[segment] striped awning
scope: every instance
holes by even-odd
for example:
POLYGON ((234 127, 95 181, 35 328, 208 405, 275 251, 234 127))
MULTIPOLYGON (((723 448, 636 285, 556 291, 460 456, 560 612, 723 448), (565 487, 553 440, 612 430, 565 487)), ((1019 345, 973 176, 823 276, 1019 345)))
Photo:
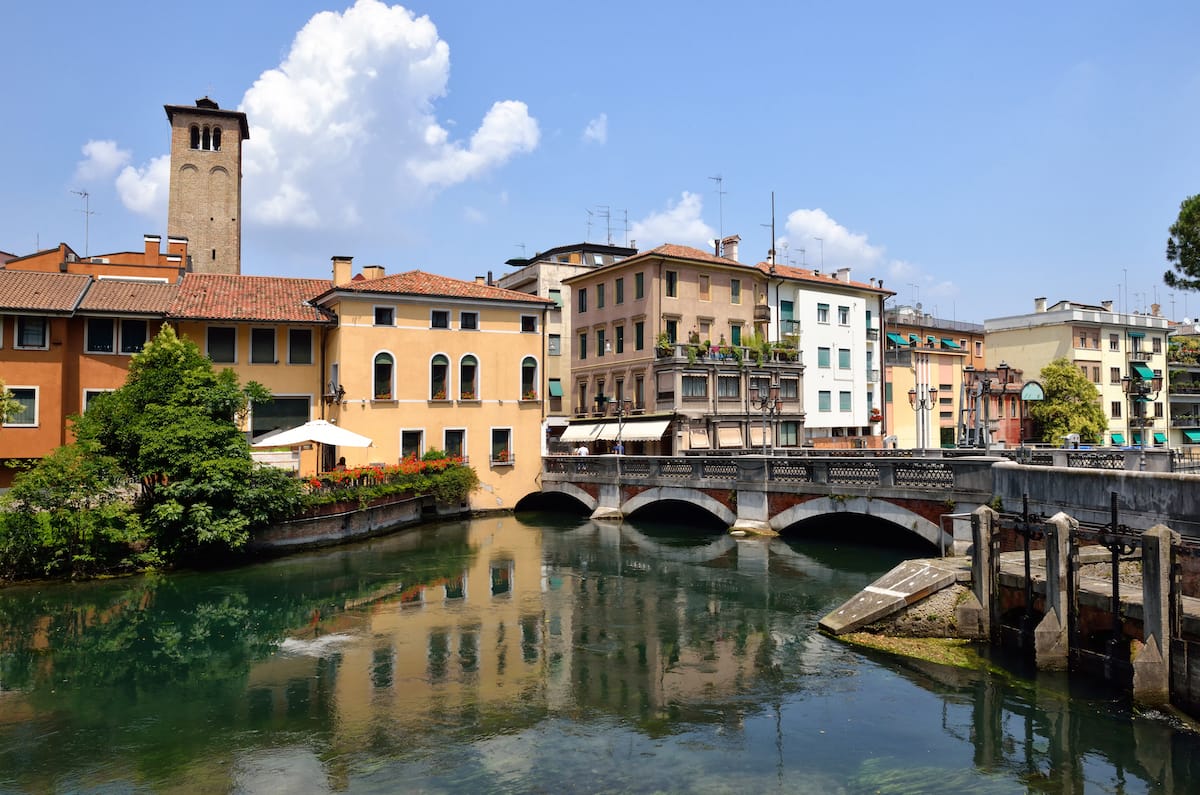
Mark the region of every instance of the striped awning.
POLYGON ((959 344, 952 340, 944 337, 941 341, 943 347, 955 350, 962 350, 959 344))
POLYGON ((1200 444, 1200 430, 1184 430, 1183 433, 1186 442, 1192 444, 1200 444))
POLYGON ((718 443, 721 448, 740 448, 744 446, 742 434, 740 426, 726 426, 718 428, 718 443))
POLYGON ((656 441, 661 439, 670 423, 670 419, 656 419, 635 421, 626 420, 622 423, 615 421, 599 424, 596 439, 614 441, 619 438, 623 441, 656 441))
POLYGON ((751 446, 755 448, 761 448, 764 444, 768 445, 772 444, 772 429, 769 427, 765 429, 765 443, 764 440, 764 428, 760 425, 751 425, 750 430, 750 436, 751 446))
POLYGON ((689 433, 689 449, 710 449, 710 444, 706 430, 697 428, 692 428, 689 433))
POLYGON ((569 425, 560 438, 560 441, 569 442, 582 442, 594 440, 600 429, 599 425, 595 423, 579 423, 569 425))
POLYGON ((1156 377, 1152 368, 1141 362, 1135 362, 1130 365, 1132 369, 1142 380, 1150 380, 1156 377))
POLYGON ((910 345, 909 341, 897 334, 893 333, 887 333, 887 338, 896 345, 906 347, 910 345))
POLYGON ((1121 446, 1125 445, 1125 438, 1123 433, 1113 432, 1111 435, 1112 444, 1121 446))
POLYGON ((1164 444, 1167 442, 1167 438, 1165 434, 1161 432, 1154 432, 1153 437, 1156 444, 1164 444))
POLYGON ((1132 441, 1133 445, 1142 445, 1142 437, 1140 432, 1134 432, 1132 436, 1132 441))

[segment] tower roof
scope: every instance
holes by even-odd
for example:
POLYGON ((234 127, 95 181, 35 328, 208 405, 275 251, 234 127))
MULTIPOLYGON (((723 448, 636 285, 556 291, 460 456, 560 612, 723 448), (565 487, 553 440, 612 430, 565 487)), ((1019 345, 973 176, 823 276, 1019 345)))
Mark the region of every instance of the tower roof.
POLYGON ((249 133, 247 117, 245 113, 238 111, 224 110, 220 109, 218 103, 206 96, 197 100, 194 106, 178 105, 164 105, 168 120, 173 123, 173 117, 175 113, 185 113, 191 115, 201 115, 233 120, 237 122, 239 126, 241 139, 245 140, 249 138, 249 133))

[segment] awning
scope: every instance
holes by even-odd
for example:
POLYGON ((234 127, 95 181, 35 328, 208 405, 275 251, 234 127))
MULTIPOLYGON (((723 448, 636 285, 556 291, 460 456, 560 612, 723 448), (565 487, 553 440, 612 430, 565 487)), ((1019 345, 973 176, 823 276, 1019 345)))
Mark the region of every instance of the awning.
POLYGON ((744 447, 741 429, 738 425, 731 427, 718 427, 718 439, 719 447, 724 448, 739 448, 744 447))
POLYGON ((704 429, 694 429, 690 429, 689 438, 689 449, 709 449, 710 445, 707 433, 704 429))
POLYGON ((1187 443, 1200 444, 1200 430, 1184 430, 1183 434, 1187 443))
POLYGON ((549 397, 563 397, 563 390, 561 380, 556 378, 553 378, 548 380, 549 397))
POLYGON ((1144 338, 1145 334, 1139 331, 1130 331, 1127 335, 1131 338, 1144 338))
POLYGON ((1142 441, 1141 432, 1134 432, 1132 441, 1133 445, 1141 445, 1142 441))
POLYGON ((596 436, 599 430, 599 425, 592 423, 579 423, 577 424, 569 425, 560 437, 560 441, 571 442, 577 442, 592 441, 596 436))
POLYGON ((1115 432, 1111 434, 1112 445, 1125 445, 1125 438, 1123 433, 1115 432))
POLYGON ((1150 380, 1156 377, 1152 368, 1141 362, 1134 362, 1130 366, 1138 376, 1144 380, 1150 380))
POLYGON ((615 421, 603 423, 597 426, 598 432, 594 438, 600 440, 615 441, 619 436, 622 441, 656 441, 661 439, 669 424, 669 419, 649 420, 631 421, 627 420, 622 423, 615 421))
POLYGON ((318 443, 331 446, 348 447, 368 447, 373 444, 372 439, 332 424, 325 420, 317 419, 293 428, 281 431, 265 437, 251 445, 255 448, 292 447, 309 443, 318 443))
POLYGON ((961 350, 960 345, 951 339, 944 338, 941 340, 943 347, 956 350, 961 350))
POLYGON ((772 444, 772 428, 766 428, 766 440, 764 443, 764 428, 759 425, 751 425, 750 430, 750 434, 751 446, 755 448, 762 448, 764 444, 768 445, 772 444))
POLYGON ((893 333, 887 333, 887 338, 896 345, 906 347, 910 344, 908 340, 897 334, 893 333))
POLYGON ((1165 434, 1161 432, 1153 432, 1153 438, 1156 444, 1164 444, 1167 442, 1167 438, 1165 434))

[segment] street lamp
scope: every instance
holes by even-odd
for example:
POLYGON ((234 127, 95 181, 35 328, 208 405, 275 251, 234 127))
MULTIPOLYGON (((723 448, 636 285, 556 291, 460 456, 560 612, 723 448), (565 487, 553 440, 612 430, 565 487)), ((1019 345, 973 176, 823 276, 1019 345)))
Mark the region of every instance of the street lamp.
POLYGON ((928 446, 929 427, 930 421, 924 419, 924 413, 929 412, 931 416, 937 402, 938 389, 935 385, 919 384, 917 386, 909 389, 908 394, 909 403, 916 413, 918 429, 918 444, 922 449, 928 446), (921 393, 917 392, 920 387, 921 393))
POLYGON ((765 395, 757 384, 752 382, 749 399, 751 407, 762 412, 763 432, 763 455, 767 456, 767 441, 768 419, 778 414, 782 401, 780 397, 780 386, 777 378, 772 378, 765 395))
POLYGON ((1153 402, 1157 399, 1162 387, 1162 377, 1157 375, 1147 379, 1139 374, 1135 376, 1125 376, 1121 379, 1123 391, 1127 395, 1130 406, 1129 411, 1129 421, 1131 440, 1132 442, 1133 427, 1139 428, 1139 436, 1143 450, 1147 446, 1146 429, 1152 425, 1152 420, 1145 416, 1146 404, 1153 402))
MULTIPOLYGON (((994 379, 989 370, 977 371, 971 364, 963 367, 963 373, 974 379, 971 394, 974 400, 971 414, 974 418, 975 429, 973 445, 989 451, 992 443, 990 409, 990 398, 993 393, 993 385, 998 382, 1000 387, 999 394, 1002 396, 1006 394, 1011 375, 1011 366, 1002 360, 996 367, 994 379)), ((1003 409, 1001 404, 1001 418, 1003 409)))

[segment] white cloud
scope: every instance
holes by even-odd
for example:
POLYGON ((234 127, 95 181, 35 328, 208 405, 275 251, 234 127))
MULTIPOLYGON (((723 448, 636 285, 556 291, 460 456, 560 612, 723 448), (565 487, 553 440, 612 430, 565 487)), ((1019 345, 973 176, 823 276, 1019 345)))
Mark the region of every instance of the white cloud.
POLYGON ((484 212, 474 207, 466 206, 463 210, 463 215, 465 220, 470 223, 478 225, 486 223, 487 217, 484 212))
POLYGON ((630 240, 636 240, 642 250, 666 243, 690 245, 707 250, 711 249, 711 242, 717 235, 716 231, 702 220, 703 201, 700 195, 684 191, 679 202, 672 205, 669 201, 666 211, 652 213, 645 218, 631 223, 630 240))
POLYGON ((109 178, 129 162, 131 156, 129 151, 120 149, 116 141, 108 140, 89 140, 81 149, 86 158, 78 162, 75 175, 77 179, 89 181, 109 178))
POLYGON ((154 159, 144 167, 126 166, 116 178, 116 187, 122 202, 129 210, 144 215, 161 219, 165 222, 167 210, 170 170, 170 155, 163 155, 154 159))
MULTIPOLYGON (((359 0, 345 10, 316 13, 296 35, 279 65, 262 73, 247 91, 238 107, 248 115, 251 136, 243 146, 244 212, 247 222, 279 227, 342 228, 394 217, 397 205, 424 195, 426 191, 477 178, 521 153, 532 151, 539 144, 539 126, 522 101, 496 101, 467 141, 454 140, 448 131, 455 125, 437 119, 433 106, 448 90, 451 51, 429 18, 378 0, 359 0)), ((160 188, 165 206, 166 181, 152 182, 166 166, 157 160, 142 169, 126 169, 117 181, 125 206, 139 212, 160 188)))
POLYGON ((584 130, 581 138, 586 142, 592 143, 605 144, 607 140, 607 114, 602 112, 599 116, 589 121, 584 130))

